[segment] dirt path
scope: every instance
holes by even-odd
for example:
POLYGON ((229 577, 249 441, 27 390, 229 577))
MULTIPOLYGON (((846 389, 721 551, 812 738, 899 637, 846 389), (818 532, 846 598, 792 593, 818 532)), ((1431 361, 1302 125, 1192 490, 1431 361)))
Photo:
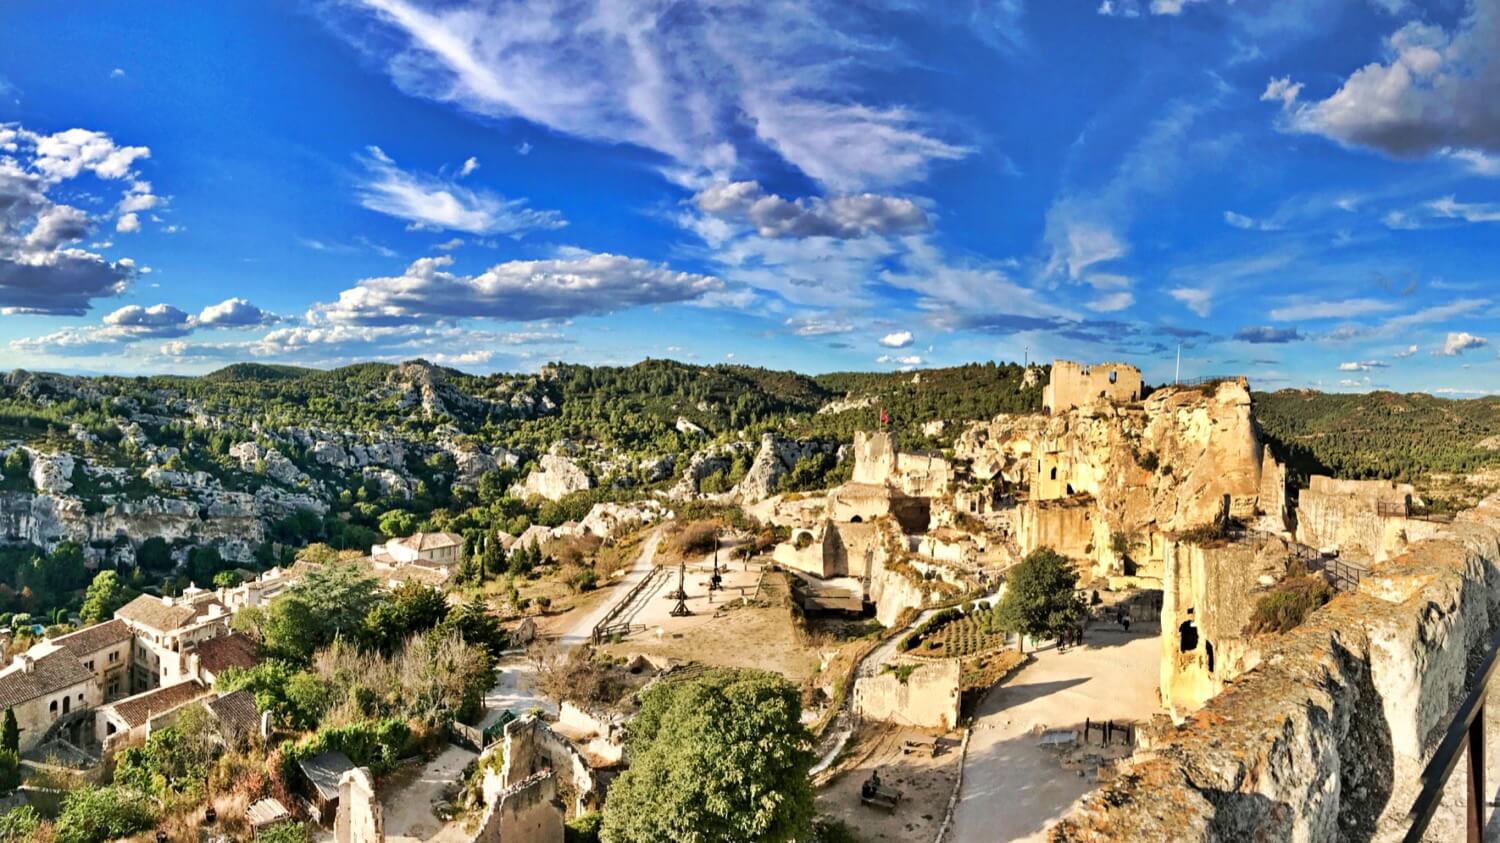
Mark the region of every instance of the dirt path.
POLYGON ((641 552, 624 576, 609 587, 610 592, 606 599, 596 604, 586 613, 571 622, 569 627, 556 639, 566 649, 589 642, 593 628, 608 614, 615 602, 649 574, 653 568, 662 528, 658 527, 645 539, 641 552))
POLYGON ((411 776, 410 780, 395 787, 388 788, 382 798, 386 843, 463 843, 467 838, 459 822, 442 822, 434 815, 433 808, 442 798, 445 791, 459 780, 463 769, 477 753, 450 745, 413 775, 409 773, 397 773, 399 777, 411 776))
POLYGON ((1128 634, 1115 629, 1090 629, 1086 646, 1061 653, 1050 647, 1032 654, 1036 658, 1005 683, 993 689, 978 707, 965 767, 964 781, 950 838, 955 843, 986 843, 990 841, 1044 841, 1047 829, 1096 785, 1073 770, 1064 769, 1053 752, 1039 747, 1035 730, 1077 727, 1081 733, 1085 718, 1144 722, 1160 710, 1158 692, 1160 639, 1155 625, 1134 627, 1128 634))

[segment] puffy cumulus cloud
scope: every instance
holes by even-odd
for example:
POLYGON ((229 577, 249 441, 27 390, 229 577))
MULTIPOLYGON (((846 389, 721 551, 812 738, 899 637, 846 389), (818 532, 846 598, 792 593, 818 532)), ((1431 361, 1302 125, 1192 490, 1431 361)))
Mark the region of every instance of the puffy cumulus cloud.
MULTIPOLYGON (((132 176, 131 165, 150 154, 146 147, 121 147, 106 134, 75 129, 45 136, 14 124, 0 125, 0 175, 0 312, 77 315, 85 313, 93 300, 119 294, 137 271, 129 258, 112 261, 76 245, 96 226, 97 220, 79 208, 53 200, 51 193, 65 182, 89 174, 107 183, 132 176)), ((151 190, 137 191, 135 179, 121 200, 139 204, 151 190)))
POLYGON ((143 146, 119 146, 105 133, 75 128, 49 135, 30 134, 36 153, 33 166, 50 180, 58 182, 74 178, 86 171, 102 179, 110 180, 126 178, 137 160, 149 157, 150 149, 143 146))
POLYGON ((919 179, 933 162, 964 157, 970 150, 941 136, 929 119, 908 107, 886 103, 887 93, 863 91, 864 69, 888 68, 902 56, 875 34, 881 11, 833 0, 804 3, 719 3, 687 5, 650 0, 523 0, 479 6, 456 6, 431 0, 360 0, 331 6, 335 27, 385 65, 396 84, 411 93, 455 104, 482 115, 521 118, 573 136, 635 145, 664 155, 668 175, 686 184, 732 176, 742 158, 771 151, 822 184, 842 191, 919 179))
POLYGON ((879 341, 880 345, 890 348, 904 348, 910 346, 913 342, 914 338, 912 332, 908 331, 899 331, 884 335, 879 341))
POLYGON ((503 262, 476 276, 457 275, 445 270, 454 261, 448 256, 418 259, 401 276, 366 279, 340 294, 336 302, 315 306, 313 315, 316 320, 348 325, 396 325, 428 320, 479 318, 527 321, 607 314, 639 306, 690 301, 724 286, 716 277, 672 270, 664 265, 614 254, 567 250, 555 259, 503 262))
POLYGON ((162 338, 183 336, 191 332, 194 326, 193 317, 176 307, 164 303, 147 307, 132 305, 122 307, 106 315, 103 320, 105 327, 100 333, 105 336, 118 336, 124 338, 162 338))
POLYGON ((562 228, 567 223, 557 211, 530 209, 524 199, 510 200, 490 192, 471 189, 442 178, 403 170, 378 147, 370 146, 361 160, 367 173, 357 188, 358 201, 367 209, 405 220, 416 227, 434 230, 455 230, 478 234, 519 234, 530 230, 562 228))
POLYGON ((873 235, 900 235, 924 231, 930 226, 926 213, 911 200, 870 193, 790 200, 764 192, 754 180, 728 183, 718 183, 699 192, 694 199, 699 209, 712 217, 752 225, 760 236, 771 238, 833 237, 846 239, 873 235))
POLYGON ((1352 73, 1334 93, 1321 101, 1301 102, 1294 96, 1280 97, 1290 129, 1322 135, 1347 145, 1371 147, 1395 156, 1410 157, 1453 148, 1500 151, 1500 109, 1494 106, 1500 94, 1500 0, 1469 0, 1465 15, 1451 31, 1423 21, 1409 21, 1386 39, 1384 60, 1370 63, 1352 73))
POLYGON ((1474 335, 1468 332, 1449 332, 1446 337, 1440 354, 1447 356, 1457 356, 1469 350, 1482 347, 1488 344, 1487 338, 1474 335))
POLYGON ((1268 326, 1254 326, 1242 328, 1233 335, 1235 340, 1256 344, 1277 344, 1293 342, 1303 339, 1302 335, 1294 328, 1279 328, 1268 326))
MULTIPOLYGON (((196 316, 172 305, 161 303, 149 306, 125 305, 105 315, 99 325, 69 329, 42 336, 14 341, 12 347, 21 350, 59 355, 91 355, 119 351, 123 347, 145 340, 183 338, 201 329, 266 327, 279 321, 277 317, 240 298, 233 298, 205 308, 196 316)), ((163 353, 173 356, 215 356, 211 350, 198 350, 199 344, 176 342, 164 345, 177 350, 163 353)), ((249 345, 232 343, 213 347, 227 352, 247 349, 249 345)))
POLYGON ((1403 359, 1411 357, 1418 353, 1419 348, 1416 344, 1412 344, 1403 349, 1395 353, 1394 356, 1399 359, 1403 359))
POLYGON ((260 308, 243 298, 234 297, 214 305, 207 306, 198 314, 196 322, 199 326, 214 328, 242 328, 268 326, 280 321, 279 317, 260 308))

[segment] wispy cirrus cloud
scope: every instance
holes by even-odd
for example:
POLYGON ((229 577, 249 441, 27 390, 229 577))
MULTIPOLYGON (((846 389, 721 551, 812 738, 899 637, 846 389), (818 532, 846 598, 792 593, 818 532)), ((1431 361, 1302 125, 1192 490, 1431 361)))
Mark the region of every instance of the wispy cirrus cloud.
POLYGON ((492 192, 468 188, 450 179, 403 170, 377 146, 370 146, 360 160, 365 170, 364 178, 358 183, 357 197, 361 205, 370 210, 408 221, 414 227, 432 230, 454 230, 477 234, 504 234, 517 235, 534 230, 546 230, 564 227, 566 222, 558 211, 530 209, 525 199, 507 199, 492 192))
POLYGON ((935 162, 963 158, 970 150, 941 136, 926 117, 910 107, 863 97, 857 70, 896 59, 889 49, 860 37, 863 9, 835 2, 788 5, 752 3, 678 5, 641 0, 527 0, 479 7, 454 7, 418 0, 365 0, 336 7, 334 25, 381 62, 402 89, 488 116, 516 116, 576 137, 632 144, 661 153, 671 163, 664 169, 679 181, 699 183, 711 177, 732 178, 746 153, 772 152, 825 186, 844 191, 917 179, 935 162))

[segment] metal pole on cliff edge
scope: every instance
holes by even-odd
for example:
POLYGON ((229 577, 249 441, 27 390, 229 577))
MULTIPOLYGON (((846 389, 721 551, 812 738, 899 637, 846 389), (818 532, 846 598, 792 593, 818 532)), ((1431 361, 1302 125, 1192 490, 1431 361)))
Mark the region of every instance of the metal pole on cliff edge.
POLYGON ((1176 370, 1174 376, 1174 385, 1178 384, 1180 380, 1180 370, 1181 348, 1181 344, 1179 343, 1177 350, 1176 370))

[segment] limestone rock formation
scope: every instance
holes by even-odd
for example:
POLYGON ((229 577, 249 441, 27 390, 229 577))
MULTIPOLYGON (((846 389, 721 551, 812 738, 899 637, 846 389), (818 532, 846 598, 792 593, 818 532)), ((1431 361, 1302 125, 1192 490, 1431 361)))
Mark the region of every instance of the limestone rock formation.
POLYGON ((592 482, 587 473, 570 458, 550 453, 542 456, 539 461, 539 468, 530 472, 523 482, 516 485, 511 491, 512 495, 523 498, 538 496, 554 501, 572 493, 586 490, 592 487, 592 482))
POLYGON ((74 457, 66 453, 42 453, 28 450, 31 459, 30 476, 33 485, 40 494, 57 494, 66 492, 72 488, 71 478, 75 467, 74 457))
POLYGON ((834 449, 831 444, 815 441, 789 440, 772 433, 767 433, 762 436, 758 451, 748 471, 734 489, 734 497, 742 503, 754 503, 765 499, 774 493, 777 482, 800 461, 821 453, 831 453, 834 449))

